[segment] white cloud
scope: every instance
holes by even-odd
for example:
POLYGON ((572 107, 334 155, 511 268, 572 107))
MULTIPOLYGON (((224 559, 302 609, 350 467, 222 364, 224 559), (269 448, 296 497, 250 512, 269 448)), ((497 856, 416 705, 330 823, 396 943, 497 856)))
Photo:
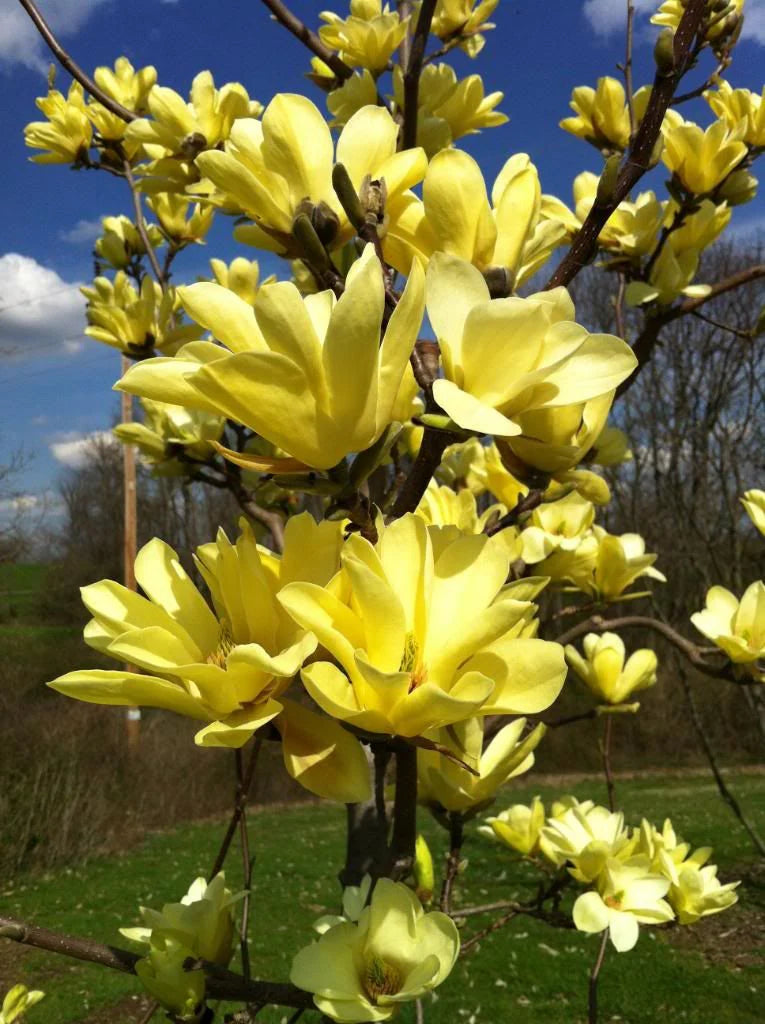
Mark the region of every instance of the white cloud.
POLYGON ((80 219, 71 229, 59 232, 59 238, 64 241, 73 244, 93 243, 103 232, 102 222, 102 218, 99 217, 92 220, 80 219))
MULTIPOLYGON (((600 36, 607 36, 619 31, 624 31, 626 24, 626 5, 624 0, 584 0, 583 12, 595 33, 600 36)), ((658 6, 658 0, 635 0, 635 10, 639 14, 655 10, 658 6)))
MULTIPOLYGON (((52 57, 28 15, 15 0, 0 0, 0 66, 7 68, 17 64, 46 73, 52 57)), ((46 0, 43 13, 53 32, 63 38, 76 34, 97 7, 101 6, 107 0, 46 0)))
POLYGON ((85 321, 85 300, 79 291, 80 282, 66 282, 55 271, 39 264, 32 258, 16 253, 6 253, 0 257, 0 356, 17 360, 43 355, 49 356, 76 351, 83 340, 85 321))
POLYGON ((97 431, 89 433, 84 433, 71 432, 58 435, 56 440, 49 443, 49 448, 54 458, 61 463, 71 468, 79 468, 86 464, 90 454, 94 447, 100 445, 119 444, 110 431, 97 431))
MULTIPOLYGON (((606 37, 618 32, 623 32, 626 24, 625 0, 584 0, 583 12, 593 30, 598 36, 606 37)), ((765 0, 748 0, 745 7, 745 15, 742 37, 765 46, 765 0)), ((659 8, 659 0, 635 0, 635 8, 639 19, 651 14, 659 8)), ((638 23, 638 27, 641 31, 645 26, 638 23)))

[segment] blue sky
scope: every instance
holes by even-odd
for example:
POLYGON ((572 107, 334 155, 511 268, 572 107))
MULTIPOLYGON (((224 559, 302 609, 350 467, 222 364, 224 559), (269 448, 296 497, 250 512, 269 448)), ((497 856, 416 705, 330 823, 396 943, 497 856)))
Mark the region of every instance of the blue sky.
MULTIPOLYGON (((0 0, 0 87, 5 98, 0 114, 5 150, 0 239, 0 465, 21 445, 32 458, 18 489, 33 495, 51 490, 64 467, 76 461, 82 437, 110 427, 118 404, 111 388, 118 375, 119 354, 83 337, 83 304, 76 287, 91 275, 90 250, 102 215, 130 211, 124 183, 107 175, 31 164, 23 142, 23 124, 38 117, 34 98, 45 93, 49 57, 16 0, 0 0)), ((489 90, 502 90, 509 123, 461 142, 481 163, 488 182, 513 152, 528 152, 539 168, 543 189, 570 202, 572 178, 582 170, 601 170, 597 151, 558 129, 574 85, 594 83, 600 74, 618 74, 614 64, 622 58, 624 0, 501 0, 493 20, 498 23, 477 63, 460 54, 448 58, 460 75, 480 71, 489 90)), ((323 99, 303 77, 310 55, 252 0, 40 0, 39 4, 77 60, 89 71, 125 53, 136 66, 155 64, 160 82, 185 94, 195 73, 209 67, 218 83, 241 81, 264 104, 277 91, 304 91, 323 108, 323 99)), ((765 0, 748 0, 747 27, 728 80, 760 91, 765 50, 765 0)), ((229 222, 220 217, 207 245, 185 253, 176 265, 179 280, 207 273, 209 256, 258 255, 233 243, 229 222)), ((646 22, 653 4, 638 0, 636 85, 652 79, 651 41, 655 33, 646 22)), ((761 197, 734 212, 734 226, 743 233, 765 224, 765 199, 761 197)), ((295 0, 293 10, 314 26, 324 3, 295 0)), ((708 119, 705 103, 684 111, 686 116, 708 119)), ((57 82, 62 87, 68 80, 61 71, 57 82)))

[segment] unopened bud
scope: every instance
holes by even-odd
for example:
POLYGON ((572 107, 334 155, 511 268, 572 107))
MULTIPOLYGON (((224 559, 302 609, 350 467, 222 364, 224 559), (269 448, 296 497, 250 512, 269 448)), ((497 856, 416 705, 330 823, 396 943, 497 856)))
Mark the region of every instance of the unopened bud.
POLYGON ((621 162, 621 153, 615 153, 608 157, 605 163, 603 171, 597 185, 596 198, 596 203, 600 205, 608 205, 613 201, 617 184, 621 162))
POLYGON ((362 181, 359 193, 359 198, 366 222, 376 225, 384 223, 385 209, 387 197, 387 187, 384 179, 372 179, 370 175, 366 175, 362 181))
POLYGON ((294 219, 292 230, 292 234, 300 246, 304 255, 310 264, 321 272, 329 268, 329 259, 326 251, 310 219, 306 214, 301 212, 294 219))
POLYGON ((649 170, 657 166, 661 159, 664 147, 664 143, 663 136, 660 134, 657 138, 653 146, 649 159, 647 167, 649 170))
POLYGON ((351 224, 358 230, 363 226, 365 219, 364 211, 355 188, 345 167, 341 162, 333 166, 332 179, 334 190, 351 224))
POLYGON ((487 269, 483 275, 489 290, 491 299, 508 297, 512 292, 515 281, 515 275, 509 268, 494 266, 487 269))
POLYGON ((658 74, 663 77, 667 77, 673 74, 675 70, 674 35, 673 29, 666 28, 659 33, 654 49, 654 58, 656 65, 658 74))
POLYGON ((416 894, 423 904, 430 903, 433 896, 435 879, 433 857, 424 838, 421 834, 416 837, 415 854, 413 872, 416 894))
POLYGON ((357 454, 351 464, 349 472, 349 480, 354 490, 358 489, 361 485, 383 461, 400 436, 402 429, 402 424, 394 421, 390 424, 372 446, 357 454))
POLYGON ((207 147, 207 138, 200 132, 193 132, 185 137, 181 143, 180 148, 181 154, 188 160, 194 160, 197 155, 207 147))

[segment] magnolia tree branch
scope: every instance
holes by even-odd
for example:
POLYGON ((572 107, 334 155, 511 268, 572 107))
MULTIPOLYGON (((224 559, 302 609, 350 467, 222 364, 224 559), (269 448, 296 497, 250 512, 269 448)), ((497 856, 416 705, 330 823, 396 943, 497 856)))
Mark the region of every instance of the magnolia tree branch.
POLYGON ((597 1024, 598 1018, 598 984, 600 972, 606 955, 609 932, 608 927, 603 932, 597 956, 590 973, 589 978, 588 1003, 588 1024, 597 1024))
MULTIPOLYGON (((93 941, 47 930, 8 917, 0 917, 0 937, 85 962, 94 963, 126 974, 135 974, 135 966, 141 958, 139 954, 93 941)), ((217 965, 190 959, 184 966, 189 970, 204 968, 206 972, 206 992, 209 998, 275 1005, 297 1008, 311 1008, 313 1004, 312 995, 288 983, 255 980, 247 982, 244 978, 217 965)))
POLYGON ((409 53, 404 79, 404 105, 402 135, 402 149, 411 149, 417 145, 417 133, 419 86, 425 52, 425 48, 435 10, 437 0, 422 0, 419 14, 409 53))
POLYGON ((60 44, 33 0, 19 0, 19 2, 34 23, 40 35, 63 68, 72 75, 92 97, 117 116, 128 123, 137 119, 138 115, 115 100, 102 90, 86 72, 80 67, 60 44))
POLYGON ((275 19, 281 24, 329 67, 342 82, 353 75, 353 70, 336 54, 324 45, 319 36, 305 25, 281 0, 261 0, 272 13, 275 19))
POLYGON ((664 117, 679 83, 687 68, 693 42, 696 37, 706 9, 706 0, 688 0, 674 38, 674 58, 672 71, 658 70, 644 116, 630 144, 615 184, 607 199, 596 201, 577 234, 568 252, 546 284, 547 289, 569 284, 590 261, 596 250, 598 238, 608 219, 653 164, 655 146, 659 137, 664 117))
POLYGON ((736 679, 731 673, 730 667, 726 665, 719 667, 711 665, 705 659, 696 645, 676 631, 668 624, 660 620, 647 616, 625 616, 608 619, 597 614, 578 624, 557 637, 556 642, 564 645, 591 631, 595 632, 616 631, 623 628, 642 628, 651 630, 664 636, 692 664, 708 675, 740 684, 742 680, 736 679))
POLYGON ((130 161, 119 146, 119 150, 123 163, 124 175, 131 192, 136 225, 138 232, 157 281, 163 290, 167 288, 167 277, 159 262, 156 252, 151 242, 143 213, 140 191, 135 180, 130 161))

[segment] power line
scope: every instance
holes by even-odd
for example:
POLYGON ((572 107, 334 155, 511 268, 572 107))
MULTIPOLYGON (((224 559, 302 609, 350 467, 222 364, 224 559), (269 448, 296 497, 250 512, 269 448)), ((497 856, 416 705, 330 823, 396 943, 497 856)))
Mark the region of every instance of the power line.
POLYGON ((81 285, 74 284, 43 294, 26 298, 4 306, 0 306, 0 316, 10 310, 23 306, 29 305, 49 299, 57 295, 76 290, 79 291, 81 285))

